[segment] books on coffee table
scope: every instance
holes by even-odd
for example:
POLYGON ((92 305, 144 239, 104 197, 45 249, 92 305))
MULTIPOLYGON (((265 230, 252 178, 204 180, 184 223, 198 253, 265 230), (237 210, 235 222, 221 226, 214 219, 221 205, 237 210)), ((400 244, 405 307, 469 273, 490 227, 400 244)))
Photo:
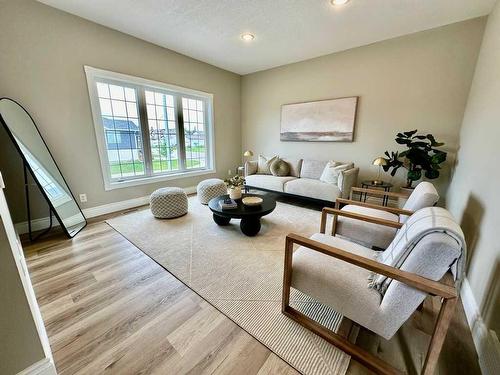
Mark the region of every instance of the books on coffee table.
POLYGON ((232 209, 236 209, 238 206, 236 201, 232 199, 225 199, 220 201, 219 200, 219 205, 222 210, 232 209))

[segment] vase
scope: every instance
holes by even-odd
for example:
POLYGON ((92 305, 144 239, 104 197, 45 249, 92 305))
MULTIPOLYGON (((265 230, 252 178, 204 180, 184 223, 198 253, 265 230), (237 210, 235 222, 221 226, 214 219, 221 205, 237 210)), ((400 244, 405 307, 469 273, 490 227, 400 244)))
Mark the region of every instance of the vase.
POLYGON ((239 187, 230 188, 229 190, 229 194, 230 198, 236 200, 241 199, 242 195, 242 190, 241 186, 237 186, 239 187))

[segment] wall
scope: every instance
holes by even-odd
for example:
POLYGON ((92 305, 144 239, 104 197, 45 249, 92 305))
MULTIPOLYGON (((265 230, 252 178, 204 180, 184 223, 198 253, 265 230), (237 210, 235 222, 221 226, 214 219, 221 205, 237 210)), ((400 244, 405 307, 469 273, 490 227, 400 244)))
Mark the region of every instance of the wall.
MULTIPOLYGON (((254 153, 273 154, 329 160, 353 161, 361 168, 360 179, 376 177, 377 169, 371 165, 372 160, 387 150, 395 150, 399 147, 393 140, 398 131, 417 129, 424 133, 431 132, 440 140, 445 141, 451 165, 458 146, 458 134, 486 19, 479 18, 362 47, 244 76, 242 80, 242 149, 252 149, 254 153), (280 108, 282 104, 358 95, 360 97, 354 143, 301 143, 280 142, 280 108)), ((449 167, 445 167, 438 184, 441 193, 445 193, 449 178, 449 167)), ((399 172, 394 182, 401 183, 405 174, 399 172)))
MULTIPOLYGON (((217 174, 222 177, 226 175, 229 168, 233 168, 240 162, 240 76, 63 12, 31 0, 0 0, 0 23, 2 30, 0 34, 0 97, 10 97, 20 102, 34 118, 54 157, 74 194, 87 193, 89 202, 80 204, 84 208, 148 195, 158 187, 171 185, 183 187, 192 186, 207 176, 197 177, 120 189, 105 192, 103 183, 83 66, 87 65, 212 93, 214 97, 216 157, 217 174)), ((21 186, 22 182, 21 164, 13 155, 12 150, 5 146, 6 139, 2 133, 0 137, 0 168, 4 174, 7 186, 6 193, 10 203, 14 221, 24 220, 24 203, 21 186)), ((46 212, 38 210, 38 216, 47 216, 46 212)))
POLYGON ((0 374, 15 374, 29 367, 33 364, 45 358, 45 355, 29 305, 27 301, 26 296, 11 249, 9 244, 2 217, 0 217, 0 299, 3 303, 0 303, 0 374))
MULTIPOLYGON (((482 316, 477 317, 478 321, 473 322, 473 329, 480 329, 482 324, 500 334, 500 243, 498 239, 500 203, 500 196, 498 192, 500 184, 499 162, 500 114, 500 3, 498 3, 489 17, 460 133, 460 147, 456 166, 448 193, 448 208, 462 224, 468 245, 468 261, 467 276, 472 294, 482 316)), ((496 363, 500 365, 500 357, 496 363)), ((469 303, 464 300, 465 306, 469 303)))

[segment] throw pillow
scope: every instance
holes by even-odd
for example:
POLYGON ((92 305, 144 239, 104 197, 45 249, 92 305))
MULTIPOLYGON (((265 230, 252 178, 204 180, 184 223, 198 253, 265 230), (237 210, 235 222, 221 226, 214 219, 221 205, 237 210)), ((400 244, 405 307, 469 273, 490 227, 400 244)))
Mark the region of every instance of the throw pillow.
POLYGON ((273 176, 288 176, 290 171, 290 165, 286 162, 283 160, 278 158, 271 163, 270 169, 273 176))
POLYGON ((320 178, 320 181, 331 184, 338 185, 338 181, 340 173, 348 169, 352 168, 352 164, 340 164, 337 162, 331 161, 328 162, 323 171, 320 178))
POLYGON ((288 163, 290 169, 289 174, 291 176, 295 177, 299 177, 300 175, 301 168, 302 164, 302 159, 296 159, 285 158, 281 159, 283 160, 287 163, 288 163))
POLYGON ((271 174, 270 167, 273 161, 277 159, 279 157, 275 156, 269 158, 259 155, 258 162, 258 169, 257 173, 260 174, 264 174, 269 175, 271 174))

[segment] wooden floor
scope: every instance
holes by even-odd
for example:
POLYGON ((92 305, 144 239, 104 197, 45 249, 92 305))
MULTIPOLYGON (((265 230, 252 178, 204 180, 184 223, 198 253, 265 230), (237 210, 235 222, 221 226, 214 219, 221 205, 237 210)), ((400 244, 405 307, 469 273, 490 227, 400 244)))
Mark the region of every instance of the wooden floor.
MULTIPOLYGON (((24 247, 31 278, 46 327, 57 368, 59 374, 188 374, 298 374, 295 370, 157 264, 104 222, 100 220, 90 224, 72 241, 59 234, 24 247)), ((386 341, 362 329, 357 340, 363 346, 411 373, 415 373, 414 366, 418 367, 430 335, 435 308, 433 300, 428 298, 424 311, 415 315, 392 340, 386 341)), ((471 336, 466 325, 461 305, 455 317, 440 360, 439 374, 472 374, 479 373, 471 336)), ((364 374, 369 372, 352 360, 347 374, 364 374)))

